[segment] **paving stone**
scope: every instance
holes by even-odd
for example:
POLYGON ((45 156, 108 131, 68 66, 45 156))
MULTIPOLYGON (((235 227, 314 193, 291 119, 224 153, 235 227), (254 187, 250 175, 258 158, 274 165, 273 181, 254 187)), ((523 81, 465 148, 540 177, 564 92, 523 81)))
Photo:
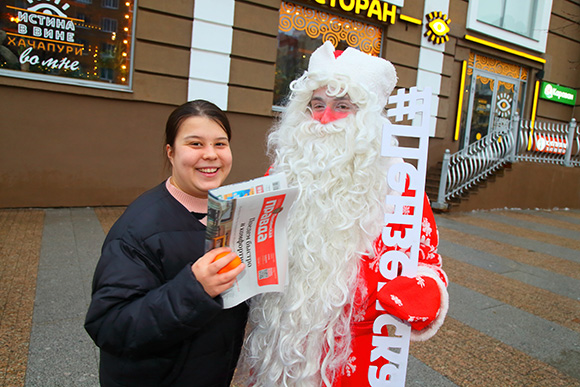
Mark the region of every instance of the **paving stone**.
MULTIPOLYGON (((580 387, 580 285, 580 246, 577 232, 580 228, 580 211, 504 210, 436 216, 441 240, 440 250, 450 281, 450 309, 447 320, 436 336, 426 342, 411 344, 406 385, 419 387, 524 386, 528 387, 561 386, 580 387)), ((120 207, 70 208, 35 210, 0 210, 0 345, 0 386, 98 386, 98 350, 83 329, 84 317, 89 302, 92 276, 105 234, 125 208, 120 207)), ((243 375, 237 375, 234 386, 243 386, 243 375)))

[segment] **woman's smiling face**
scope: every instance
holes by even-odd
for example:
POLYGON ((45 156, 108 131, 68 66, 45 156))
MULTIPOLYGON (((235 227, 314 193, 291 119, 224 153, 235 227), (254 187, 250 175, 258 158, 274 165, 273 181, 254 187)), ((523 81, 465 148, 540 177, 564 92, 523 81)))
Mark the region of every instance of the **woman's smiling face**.
POLYGON ((206 117, 200 116, 186 118, 180 125, 173 145, 166 145, 167 155, 172 165, 172 183, 183 191, 195 197, 206 198, 209 190, 219 187, 227 177, 232 167, 232 155, 227 134, 220 124, 206 117))

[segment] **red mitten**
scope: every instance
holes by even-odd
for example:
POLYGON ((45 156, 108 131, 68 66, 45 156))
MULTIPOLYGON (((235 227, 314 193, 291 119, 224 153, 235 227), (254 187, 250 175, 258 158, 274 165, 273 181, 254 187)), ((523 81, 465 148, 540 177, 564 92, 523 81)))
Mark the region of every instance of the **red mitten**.
POLYGON ((436 281, 432 278, 424 276, 419 276, 412 278, 402 276, 398 276, 384 285, 378 293, 377 297, 381 304, 388 314, 392 315, 410 323, 413 330, 421 330, 430 324, 437 316, 440 308, 441 300, 441 296, 439 288, 436 281))

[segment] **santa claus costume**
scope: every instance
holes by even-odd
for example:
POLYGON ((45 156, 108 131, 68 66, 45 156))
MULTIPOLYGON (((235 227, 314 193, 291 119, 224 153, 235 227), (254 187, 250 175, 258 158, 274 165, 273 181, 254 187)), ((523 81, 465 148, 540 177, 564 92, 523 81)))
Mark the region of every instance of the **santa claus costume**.
POLYGON ((387 313, 409 322, 413 328, 411 340, 426 340, 435 334, 445 318, 448 303, 447 278, 441 267, 441 258, 437 252, 438 236, 434 219, 427 198, 424 205, 418 274, 416 278, 397 277, 377 291, 378 281, 385 281, 379 272, 378 260, 387 249, 381 238, 386 207, 385 196, 391 193, 386 180, 389 167, 403 160, 381 156, 381 132, 385 121, 384 108, 397 80, 395 70, 390 62, 349 48, 339 55, 329 41, 312 54, 307 72, 291 84, 292 93, 279 125, 269 134, 268 143, 273 161, 271 173, 285 173, 290 186, 299 187, 299 196, 291 211, 288 227, 289 265, 289 283, 284 293, 266 293, 251 300, 250 327, 242 363, 250 369, 250 386, 368 386, 373 321, 385 311, 375 309, 378 300, 387 313), (312 95, 322 88, 330 101, 346 100, 356 107, 351 115, 329 111, 313 112, 312 95))

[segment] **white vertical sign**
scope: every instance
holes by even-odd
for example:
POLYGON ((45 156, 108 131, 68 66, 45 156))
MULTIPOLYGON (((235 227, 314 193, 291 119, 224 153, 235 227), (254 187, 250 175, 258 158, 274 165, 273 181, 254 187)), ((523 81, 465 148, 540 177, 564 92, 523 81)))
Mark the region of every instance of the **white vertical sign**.
MULTIPOLYGON (((379 271, 385 280, 391 280, 398 275, 416 277, 418 261, 424 197, 430 123, 431 88, 426 88, 421 92, 415 87, 408 90, 401 89, 389 98, 389 104, 397 105, 387 111, 387 117, 394 117, 395 122, 406 120, 411 121, 413 125, 401 125, 388 122, 383 127, 381 155, 385 157, 399 157, 409 161, 414 159, 416 166, 406 163, 396 164, 389 169, 387 177, 389 188, 402 194, 408 183, 409 196, 386 195, 386 204, 394 208, 394 212, 385 214, 385 226, 382 233, 382 239, 385 246, 401 248, 388 251, 380 257, 379 271), (418 147, 403 147, 393 145, 392 137, 402 138, 407 137, 415 139, 418 147), (401 226, 400 231, 392 229, 389 224, 401 226), (403 253, 400 249, 409 250, 409 254, 403 253)), ((403 387, 405 383, 411 331, 411 325, 385 313, 378 316, 373 323, 372 349, 369 355, 371 363, 368 372, 369 386, 396 386, 403 387), (382 358, 389 361, 387 365, 382 359, 380 367, 372 364, 382 358)), ((377 300, 376 305, 377 311, 384 311, 377 300)), ((379 282, 378 291, 386 282, 379 282)))

